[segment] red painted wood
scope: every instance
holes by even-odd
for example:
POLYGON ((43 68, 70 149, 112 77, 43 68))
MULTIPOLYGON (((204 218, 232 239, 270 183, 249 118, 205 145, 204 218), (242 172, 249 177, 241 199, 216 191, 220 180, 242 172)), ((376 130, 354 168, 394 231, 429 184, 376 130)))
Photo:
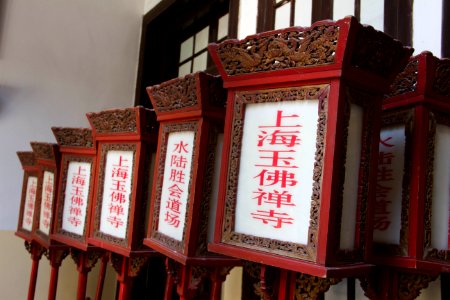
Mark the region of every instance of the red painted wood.
POLYGON ((35 295, 36 284, 37 280, 39 265, 40 257, 38 258, 33 258, 32 261, 32 269, 31 269, 28 294, 27 300, 33 300, 35 295))
POLYGON ((95 299, 97 300, 101 300, 102 298, 103 289, 106 272, 107 265, 109 258, 109 254, 108 256, 106 252, 102 257, 101 259, 101 263, 99 271, 99 275, 98 275, 96 292, 95 299))
POLYGON ((51 271, 49 285, 48 300, 55 300, 56 298, 57 289, 59 270, 59 265, 51 265, 51 271))
POLYGON ((77 300, 85 300, 86 296, 86 291, 88 275, 88 272, 79 271, 78 274, 77 296, 77 300))

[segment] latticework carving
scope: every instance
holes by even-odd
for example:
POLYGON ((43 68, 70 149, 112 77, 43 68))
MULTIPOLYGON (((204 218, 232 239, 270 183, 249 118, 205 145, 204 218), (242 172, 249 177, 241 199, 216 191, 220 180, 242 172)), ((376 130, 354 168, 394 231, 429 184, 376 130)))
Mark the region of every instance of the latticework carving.
POLYGON ((431 248, 431 242, 432 220, 432 209, 433 187, 434 160, 435 147, 436 127, 436 120, 433 114, 431 112, 429 115, 428 134, 426 154, 425 187, 425 191, 424 220, 424 243, 425 249, 431 248))
POLYGON ((228 173, 225 203, 225 218, 223 224, 223 231, 222 240, 223 242, 283 255, 309 260, 314 260, 316 253, 321 193, 320 187, 322 178, 323 158, 325 143, 327 112, 328 85, 322 85, 283 89, 278 89, 254 92, 239 92, 236 94, 233 120, 233 126, 231 137, 232 142, 229 157, 228 173), (316 148, 312 192, 310 216, 309 237, 308 244, 305 245, 265 238, 234 232, 234 220, 236 203, 237 187, 243 129, 245 104, 250 103, 257 103, 301 100, 306 101, 310 99, 319 99, 319 106, 316 148))
POLYGON ((263 34, 249 37, 242 41, 230 40, 224 42, 218 45, 217 51, 218 55, 227 74, 231 76, 260 72, 286 69, 298 67, 313 66, 330 64, 335 62, 335 54, 337 43, 339 36, 339 27, 333 24, 331 25, 322 25, 309 28, 291 28, 287 30, 277 31, 267 34, 263 34))
POLYGON ((376 30, 370 26, 361 26, 360 30, 358 31, 355 44, 353 47, 353 51, 351 61, 352 66, 374 73, 380 76, 387 77, 392 76, 396 69, 400 67, 400 63, 408 56, 412 53, 412 49, 406 48, 398 41, 393 39, 384 33, 376 30))
POLYGON ((21 163, 22 167, 28 166, 32 166, 36 164, 36 161, 34 153, 31 151, 20 151, 18 152, 17 153, 18 157, 21 163))
POLYGON ((216 157, 217 138, 219 133, 218 127, 211 123, 210 129, 209 136, 206 153, 207 153, 205 168, 204 178, 202 184, 202 193, 199 218, 200 222, 198 239, 196 251, 196 255, 207 255, 211 253, 207 251, 207 246, 208 242, 207 235, 209 226, 209 222, 214 222, 214 220, 209 220, 210 205, 213 194, 214 172, 215 163, 216 159, 221 159, 216 157))
POLYGON ((171 80, 149 88, 149 93, 152 98, 155 107, 154 107, 157 112, 166 112, 179 110, 184 108, 196 106, 198 103, 198 99, 197 82, 198 74, 189 74, 184 77, 171 80))
POLYGON ((52 127, 52 130, 57 141, 59 145, 65 146, 76 147, 84 147, 89 148, 93 147, 92 130, 87 128, 72 128, 56 127, 52 127))
POLYGON ((55 161, 55 152, 54 154, 55 149, 53 148, 57 145, 51 143, 37 142, 31 142, 31 146, 35 154, 36 158, 40 159, 51 160, 55 161))
POLYGON ((433 85, 433 90, 436 94, 448 97, 450 97, 450 59, 443 59, 438 61, 436 69, 435 74, 433 85))
POLYGON ((296 278, 295 297, 296 300, 309 300, 318 299, 320 295, 328 291, 331 286, 338 283, 343 279, 337 278, 322 278, 301 273, 298 273, 296 278))
POLYGON ((415 299, 419 296, 422 289, 428 287, 429 283, 437 279, 437 275, 420 274, 406 273, 400 272, 398 275, 398 295, 397 299, 402 300, 411 300, 415 299))
POLYGON ((391 90, 390 94, 385 97, 391 97, 407 93, 416 91, 417 84, 418 78, 418 68, 419 62, 418 58, 416 58, 409 61, 409 62, 405 68, 395 79, 391 86, 391 90))
POLYGON ((137 133, 137 121, 136 112, 135 108, 128 108, 126 109, 121 109, 104 111, 96 113, 88 113, 87 116, 91 122, 94 128, 96 133, 104 134, 107 133, 137 133))

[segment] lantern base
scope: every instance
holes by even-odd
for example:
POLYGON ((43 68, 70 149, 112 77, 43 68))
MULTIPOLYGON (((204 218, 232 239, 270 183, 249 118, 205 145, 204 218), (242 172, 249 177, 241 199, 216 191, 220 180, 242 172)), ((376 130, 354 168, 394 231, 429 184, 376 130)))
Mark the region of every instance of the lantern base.
POLYGON ((225 266, 237 266, 241 264, 239 259, 229 257, 214 253, 210 253, 210 255, 206 255, 190 256, 170 249, 166 246, 158 242, 151 239, 144 239, 144 244, 149 247, 153 249, 174 260, 183 265, 191 265, 208 267, 212 266, 216 267, 225 266))
POLYGON ((450 265, 446 264, 445 262, 419 259, 404 257, 375 257, 371 259, 371 263, 392 267, 399 268, 407 270, 421 270, 431 272, 446 273, 450 272, 450 265))
POLYGON ((362 262, 356 262, 331 266, 327 266, 318 263, 280 256, 275 256, 269 253, 260 252, 256 253, 253 251, 250 253, 243 250, 237 247, 221 243, 208 244, 208 250, 217 253, 230 255, 230 256, 262 264, 276 267, 292 271, 306 274, 318 277, 326 278, 331 277, 336 278, 365 276, 374 266, 374 265, 362 262))

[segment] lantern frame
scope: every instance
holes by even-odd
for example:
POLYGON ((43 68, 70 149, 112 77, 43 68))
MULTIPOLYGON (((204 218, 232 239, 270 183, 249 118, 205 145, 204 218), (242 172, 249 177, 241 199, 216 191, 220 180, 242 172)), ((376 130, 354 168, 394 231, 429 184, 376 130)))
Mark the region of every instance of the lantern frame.
POLYGON ((207 240, 211 206, 216 192, 213 188, 215 173, 219 171, 215 168, 216 161, 221 157, 217 157, 218 135, 223 133, 223 125, 225 114, 226 91, 222 87, 222 82, 218 76, 213 76, 203 72, 198 72, 181 78, 173 79, 155 86, 146 88, 160 124, 158 147, 156 158, 157 166, 155 173, 151 200, 150 219, 147 235, 144 244, 185 265, 189 264, 211 266, 236 264, 237 260, 212 253, 207 251, 207 240), (162 190, 164 179, 166 155, 168 155, 168 140, 171 133, 178 133, 183 131, 194 132, 193 141, 191 167, 188 176, 186 212, 182 222, 184 226, 181 241, 159 231, 160 211, 162 207, 162 190))
POLYGON ((376 157, 373 153, 378 141, 375 137, 379 129, 378 119, 381 108, 382 95, 388 88, 395 75, 406 63, 412 51, 384 34, 370 27, 362 26, 351 16, 336 22, 324 21, 315 23, 309 28, 288 28, 250 36, 243 40, 231 40, 209 46, 210 52, 228 90, 227 110, 218 207, 214 242, 209 244, 210 251, 320 277, 338 277, 363 275, 371 266, 363 261, 371 250, 371 222, 373 178, 376 157), (250 104, 286 102, 290 100, 308 101, 316 99, 318 108, 317 126, 310 217, 306 244, 238 233, 234 228, 241 148, 246 106, 250 104), (349 124, 354 106, 362 109, 360 117, 363 129, 359 138, 361 146, 361 158, 356 177, 358 182, 354 237, 352 250, 341 247, 341 227, 343 221, 344 201, 345 170, 348 152, 347 139, 352 134, 349 124))
POLYGON ((450 127, 450 107, 449 78, 450 60, 436 58, 429 52, 423 52, 416 56, 412 57, 402 73, 396 79, 392 86, 392 91, 385 99, 383 103, 382 128, 387 126, 400 125, 405 126, 405 144, 402 194, 400 242, 396 244, 379 242, 374 242, 374 248, 373 255, 370 260, 376 263, 408 270, 415 269, 425 272, 447 272, 449 263, 450 250, 432 247, 432 229, 433 177, 435 157, 436 133, 437 124, 450 127))
POLYGON ((155 125, 153 112, 142 107, 133 107, 133 108, 109 110, 96 113, 88 113, 87 115, 93 131, 94 140, 97 146, 97 151, 94 194, 92 204, 91 222, 88 243, 127 257, 134 256, 148 255, 155 252, 142 244, 145 232, 145 208, 150 186, 150 169, 152 158, 151 153, 155 151, 155 125), (102 209, 103 193, 106 163, 106 158, 108 151, 131 151, 133 156, 131 191, 129 204, 125 237, 121 238, 100 231, 100 221, 102 209))
POLYGON ((32 234, 34 223, 34 219, 36 212, 37 184, 39 169, 37 165, 36 158, 32 151, 21 151, 16 153, 17 154, 21 163, 23 171, 24 171, 22 188, 19 217, 17 228, 15 235, 20 237, 29 243, 32 241, 32 234), (24 220, 26 202, 28 181, 32 177, 36 177, 36 193, 33 205, 33 218, 31 221, 31 230, 23 229, 23 218, 24 220))

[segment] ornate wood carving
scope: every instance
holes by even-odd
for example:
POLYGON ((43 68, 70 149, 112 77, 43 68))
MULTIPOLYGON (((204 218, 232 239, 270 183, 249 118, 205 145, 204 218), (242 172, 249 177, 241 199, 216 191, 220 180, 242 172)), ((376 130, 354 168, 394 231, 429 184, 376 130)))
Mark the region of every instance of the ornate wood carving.
POLYGON ((54 149, 55 144, 39 142, 31 142, 31 146, 36 156, 36 158, 40 159, 51 160, 55 160, 55 156, 54 149))
POLYGON ((159 85, 155 85, 149 89, 149 93, 152 97, 156 105, 155 110, 159 112, 166 112, 179 110, 184 108, 196 106, 198 104, 197 93, 198 95, 197 86, 197 80, 198 73, 186 75, 184 78, 179 78, 165 82, 159 85))
POLYGON ((221 159, 215 157, 215 152, 217 145, 217 138, 220 131, 217 125, 211 124, 211 127, 209 129, 209 137, 207 147, 206 168, 204 177, 203 182, 202 194, 199 217, 201 221, 199 227, 198 239, 196 253, 198 256, 211 254, 207 249, 208 240, 207 238, 209 219, 210 206, 211 200, 213 196, 214 170, 215 164, 216 159, 221 159))
MULTIPOLYGON (((118 238, 104 233, 100 231, 100 223, 102 206, 104 185, 106 162, 106 158, 108 151, 133 151, 133 176, 137 176, 136 171, 137 173, 136 160, 136 156, 137 144, 101 144, 101 153, 99 169, 98 182, 98 190, 95 208, 94 212, 94 225, 93 236, 108 242, 108 243, 115 244, 120 246, 127 247, 128 245, 128 232, 130 216, 129 212, 126 225, 127 230, 126 235, 124 239, 118 238)), ((132 179, 130 190, 133 190, 133 186, 134 184, 132 179)), ((132 206, 130 205, 129 210, 132 206)))
POLYGON ((130 260, 129 276, 133 277, 137 276, 144 265, 148 262, 149 258, 148 256, 139 256, 135 257, 131 257, 130 260))
POLYGON ((93 147, 92 130, 87 128, 74 128, 56 127, 52 127, 52 130, 59 145, 65 146, 78 147, 84 147, 89 148, 93 147))
POLYGON ((94 267, 100 257, 101 258, 104 254, 104 252, 102 251, 88 250, 90 251, 82 251, 75 248, 71 248, 70 253, 72 259, 78 267, 88 271, 88 272, 94 267), (83 256, 85 256, 85 259, 83 259, 83 256), (79 264, 82 263, 82 265, 79 264))
POLYGON ((431 112, 429 115, 429 122, 426 159, 426 171, 425 195, 424 218, 424 245, 425 249, 431 248, 431 244, 432 216, 431 217, 432 211, 433 185, 434 161, 435 144, 436 128, 436 120, 433 114, 431 112))
POLYGON ((137 123, 136 112, 134 108, 128 108, 126 109, 121 109, 104 111, 97 113, 88 113, 87 115, 92 124, 95 129, 95 132, 100 134, 111 133, 137 133, 137 123))
POLYGON ((335 25, 322 25, 309 28, 292 28, 285 30, 251 36, 242 41, 228 40, 218 45, 218 55, 227 74, 232 76, 265 71, 270 71, 286 69, 298 67, 324 65, 334 63, 336 47, 339 34, 339 27, 335 25))
POLYGON ((420 291, 428 286, 430 282, 434 281, 438 277, 437 275, 419 274, 408 273, 400 272, 398 276, 398 295, 397 299, 402 300, 411 300, 415 299, 420 295, 420 291))
MULTIPOLYGON (((160 158, 157 167, 157 180, 155 188, 156 192, 155 200, 153 208, 153 213, 151 238, 161 241, 165 245, 180 252, 184 252, 184 242, 187 233, 186 228, 188 226, 184 226, 182 240, 179 241, 164 234, 158 231, 159 215, 161 204, 161 199, 165 165, 165 159, 167 151, 167 145, 169 133, 174 132, 190 131, 194 132, 194 145, 197 139, 198 123, 196 122, 187 122, 183 123, 163 124, 160 139, 160 158)), ((186 206, 188 209, 190 206, 191 195, 189 189, 186 206)), ((194 167, 192 167, 189 176, 189 183, 193 176, 194 167)), ((186 213, 184 223, 186 225, 188 221, 189 215, 187 211, 186 213)), ((193 149, 195 156, 196 149, 193 149)))
POLYGON ((434 79, 433 84, 433 90, 436 94, 448 97, 450 97, 450 84, 449 86, 450 78, 450 59, 442 59, 437 62, 437 65, 434 79))
POLYGON ((301 273, 298 273, 296 278, 295 297, 296 300, 311 299, 318 299, 319 296, 328 291, 331 286, 338 283, 343 279, 333 278, 322 278, 301 273))
POLYGON ((205 80, 207 87, 207 91, 208 95, 205 100, 213 107, 222 108, 224 108, 226 104, 227 94, 227 90, 223 88, 223 83, 220 77, 216 76, 210 76, 208 75, 205 80))
POLYGON ((36 163, 36 161, 34 153, 31 151, 18 151, 17 154, 21 163, 22 167, 29 166, 34 166, 36 163))
POLYGON ((410 60, 405 68, 395 79, 391 87, 391 92, 386 96, 387 98, 416 91, 417 86, 418 74, 418 69, 419 61, 417 57, 416 59, 410 60))
POLYGON ((42 256, 47 250, 43 247, 37 243, 24 241, 24 244, 25 248, 30 255, 33 260, 40 260, 42 256))
POLYGON ((431 234, 432 225, 431 227, 432 218, 433 184, 434 169, 436 128, 438 124, 450 126, 450 119, 438 112, 434 113, 430 113, 429 136, 427 146, 427 158, 426 181, 425 211, 424 229, 425 233, 424 244, 424 255, 427 260, 438 260, 438 261, 450 263, 450 250, 446 249, 437 249, 431 247, 431 234))
POLYGON ((225 218, 223 228, 222 242, 270 252, 303 259, 308 260, 315 260, 321 196, 320 188, 322 179, 323 159, 326 128, 328 92, 330 90, 328 85, 313 86, 270 90, 254 92, 239 92, 236 94, 233 120, 234 120, 231 136, 232 142, 230 153, 228 158, 230 162, 227 181, 227 190, 225 202, 225 218), (317 135, 315 159, 313 178, 313 190, 311 202, 309 234, 308 245, 297 244, 265 238, 234 232, 234 223, 240 155, 243 131, 245 104, 254 103, 304 100, 307 101, 310 99, 319 99, 319 109, 317 135))
POLYGON ((60 267, 60 266, 62 262, 69 254, 69 250, 67 249, 48 249, 44 254, 50 262, 51 266, 56 268, 60 267))
POLYGON ((351 61, 351 65, 361 69, 363 69, 384 77, 393 75, 393 73, 401 61, 405 58, 405 54, 408 53, 408 58, 413 49, 406 49, 398 40, 391 39, 391 37, 380 31, 375 30, 372 26, 365 26, 359 25, 360 29, 357 34, 355 45, 353 47, 353 51, 351 61))

